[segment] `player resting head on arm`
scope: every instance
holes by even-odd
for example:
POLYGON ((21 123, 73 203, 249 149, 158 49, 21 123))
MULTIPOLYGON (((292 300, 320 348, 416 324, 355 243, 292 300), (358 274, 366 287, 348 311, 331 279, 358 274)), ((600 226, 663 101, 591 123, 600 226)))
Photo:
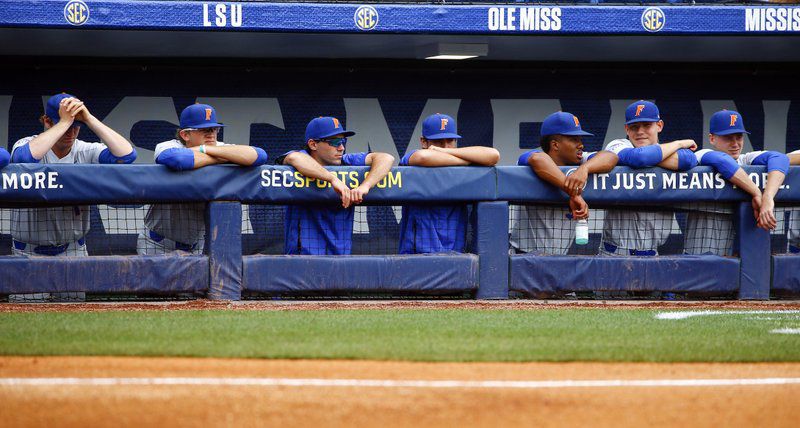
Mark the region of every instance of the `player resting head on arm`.
POLYGON ((692 151, 698 147, 692 139, 679 140, 663 144, 659 144, 659 135, 665 127, 657 106, 652 102, 641 100, 627 106, 625 114, 625 131, 628 139, 618 139, 612 141, 606 146, 606 150, 613 152, 619 157, 619 165, 628 166, 634 168, 641 168, 658 166, 664 168, 674 170, 687 170, 697 165, 697 161, 692 151))
POLYGON ((455 119, 447 115, 438 113, 424 118, 420 140, 421 149, 409 151, 400 161, 400 166, 423 166, 430 167, 475 165, 476 166, 494 166, 500 159, 499 151, 491 147, 477 146, 458 148, 458 142, 461 137, 457 132, 455 119))
POLYGON ((265 164, 268 157, 266 152, 260 148, 243 145, 226 144, 218 140, 219 132, 224 125, 217 122, 217 112, 212 106, 205 104, 196 104, 186 107, 180 114, 180 128, 176 133, 176 139, 157 144, 155 151, 155 157, 156 163, 163 164, 171 169, 181 171, 197 169, 209 165, 231 163, 243 166, 259 166, 265 164))
POLYGON ((581 195, 589 173, 605 173, 614 168, 618 159, 616 154, 606 151, 588 153, 583 151, 582 137, 594 135, 582 130, 578 117, 566 112, 556 112, 547 117, 542 123, 540 140, 541 148, 529 151, 520 156, 517 164, 530 166, 537 175, 549 183, 561 189, 570 196, 569 204, 574 218, 579 219, 589 218, 588 206, 581 195), (570 176, 566 176, 559 167, 580 165, 570 176))
POLYGON ((778 225, 774 213, 774 197, 784 180, 790 163, 789 157, 781 153, 770 151, 756 151, 742 154, 744 135, 749 133, 745 128, 741 114, 731 110, 722 110, 711 116, 709 127, 709 141, 714 150, 706 149, 697 152, 696 157, 701 165, 710 166, 716 170, 725 178, 751 195, 754 213, 758 226, 766 230, 772 230, 778 225), (767 182, 762 193, 740 166, 763 165, 767 167, 768 175, 767 182))
MULTIPOLYGON (((421 205, 409 204, 403 206, 400 227, 399 254, 410 254, 452 252, 463 252, 466 247, 466 226, 468 222, 467 208, 466 204, 421 205)), ((444 167, 449 166, 494 166, 499 160, 499 152, 493 148, 481 146, 458 148, 458 142, 462 138, 457 132, 457 125, 455 119, 449 115, 437 113, 424 118, 422 125, 421 149, 409 150, 400 162, 400 166, 444 167)))

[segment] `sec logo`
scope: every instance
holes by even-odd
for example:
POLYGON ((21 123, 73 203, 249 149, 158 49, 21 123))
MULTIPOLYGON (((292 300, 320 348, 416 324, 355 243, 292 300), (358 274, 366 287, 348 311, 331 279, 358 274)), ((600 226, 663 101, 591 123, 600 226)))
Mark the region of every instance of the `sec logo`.
POLYGON ((357 28, 364 31, 369 31, 373 29, 377 26, 379 20, 379 16, 377 11, 374 7, 370 6, 360 6, 356 11, 354 15, 354 22, 357 28))
POLYGON ((72 0, 65 5, 64 12, 64 16, 67 22, 73 25, 78 26, 82 25, 88 21, 90 13, 88 5, 83 0, 72 0))
POLYGON ((651 7, 646 9, 642 14, 641 19, 641 23, 644 29, 650 32, 657 32, 664 28, 665 22, 665 15, 663 11, 659 8, 655 7, 651 7))

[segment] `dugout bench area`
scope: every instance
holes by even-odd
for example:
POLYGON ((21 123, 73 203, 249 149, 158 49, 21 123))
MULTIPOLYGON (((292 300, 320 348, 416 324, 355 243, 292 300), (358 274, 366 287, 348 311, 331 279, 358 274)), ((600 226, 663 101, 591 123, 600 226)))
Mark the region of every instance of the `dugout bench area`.
MULTIPOLYGON (((179 252, 141 257, 134 251, 100 251, 92 246, 123 247, 134 240, 139 228, 136 218, 117 218, 117 223, 133 223, 121 233, 93 217, 88 243, 90 257, 0 256, 4 277, 0 284, 0 294, 84 292, 89 295, 194 295, 212 299, 239 300, 248 295, 269 298, 299 297, 380 296, 418 297, 451 296, 485 299, 517 297, 556 298, 575 292, 675 292, 697 297, 732 297, 755 300, 800 295, 800 255, 785 252, 791 207, 800 204, 800 169, 792 167, 776 199, 779 226, 773 234, 756 228, 748 196, 720 179, 709 169, 701 166, 683 174, 656 168, 637 170, 620 167, 603 177, 590 177, 583 195, 591 207, 637 211, 675 209, 675 223, 668 242, 658 256, 600 257, 595 252, 602 227, 602 211, 595 211, 589 249, 572 247, 565 255, 509 252, 510 214, 524 206, 564 206, 567 196, 537 178, 528 167, 466 167, 434 168, 398 167, 366 196, 363 224, 355 229, 354 241, 367 242, 389 239, 383 250, 371 252, 369 245, 349 256, 288 256, 255 244, 283 235, 282 218, 257 223, 254 212, 278 212, 288 204, 337 204, 338 198, 331 188, 298 175, 289 167, 240 168, 229 166, 212 166, 199 171, 173 172, 160 165, 51 165, 13 164, 2 170, 0 244, 9 245, 9 213, 15 209, 61 206, 96 206, 139 207, 153 203, 201 203, 205 204, 205 250, 201 256, 179 252), (471 208, 467 253, 399 255, 393 249, 399 210, 392 208, 404 204, 465 204, 471 208), (732 208, 735 231, 735 256, 683 255, 681 245, 682 207, 695 202, 724 204, 732 208)), ((366 167, 332 167, 351 185, 363 179, 366 167)), ((747 167, 748 173, 763 189, 764 167, 747 167)))

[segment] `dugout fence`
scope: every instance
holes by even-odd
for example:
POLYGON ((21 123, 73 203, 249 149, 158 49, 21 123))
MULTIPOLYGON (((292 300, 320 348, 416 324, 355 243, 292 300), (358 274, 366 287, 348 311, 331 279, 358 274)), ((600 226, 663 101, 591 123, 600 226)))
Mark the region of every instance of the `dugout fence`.
MULTIPOLYGON (((592 207, 589 245, 574 244, 574 222, 565 217, 566 196, 537 178, 527 167, 460 167, 432 169, 399 166, 369 194, 364 204, 354 210, 352 255, 284 255, 285 239, 284 220, 287 207, 334 209, 339 199, 326 184, 304 178, 288 167, 241 168, 230 166, 207 167, 200 171, 173 172, 159 165, 50 165, 14 164, 2 170, 0 261, 6 275, 0 286, 0 294, 11 300, 48 300, 41 296, 160 295, 175 298, 197 296, 218 299, 353 296, 448 296, 500 299, 516 296, 555 298, 583 292, 598 292, 600 296, 659 296, 651 293, 684 293, 696 297, 737 297, 745 300, 800 295, 800 255, 793 252, 797 236, 800 172, 793 167, 777 196, 779 227, 771 233, 756 229, 748 197, 702 167, 681 174, 658 169, 632 170, 619 167, 609 174, 591 178, 583 194, 592 207), (469 225, 465 228, 466 252, 423 255, 397 254, 402 205, 457 205, 468 210, 469 225), (65 254, 12 255, 15 241, 53 237, 58 223, 32 214, 37 211, 87 214, 89 226, 84 242, 87 255, 70 257, 65 254), (604 229, 617 212, 640 219, 661 218, 649 225, 659 235, 658 256, 602 254, 604 229), (692 230, 692 217, 714 212, 713 219, 692 230), (709 246, 729 252, 716 254, 705 251, 709 246), (699 240, 690 230, 705 236, 699 240), (722 231, 724 223, 733 234, 722 231)), ((363 179, 368 167, 333 168, 353 182, 363 179)), ((750 167, 751 177, 763 186, 763 168, 750 167)), ((617 232, 630 235, 631 224, 617 222, 617 232)), ((43 240, 25 244, 54 246, 43 240)))

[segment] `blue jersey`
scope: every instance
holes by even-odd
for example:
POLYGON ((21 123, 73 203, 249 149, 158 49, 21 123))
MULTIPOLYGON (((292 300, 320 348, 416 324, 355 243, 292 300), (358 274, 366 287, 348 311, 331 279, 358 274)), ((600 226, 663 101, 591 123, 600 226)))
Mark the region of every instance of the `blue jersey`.
MULTIPOLYGON (((402 219, 400 225, 400 239, 399 254, 433 253, 453 251, 464 252, 466 240, 466 230, 468 218, 466 205, 407 205, 402 207, 402 219)), ((401 159, 400 166, 407 166, 410 158, 416 150, 412 150, 401 159)))
MULTIPOLYGON (((347 255, 351 254, 354 211, 353 207, 346 209, 340 207, 297 205, 287 205, 285 216, 285 254, 317 255, 347 255)), ((342 158, 342 165, 351 166, 366 166, 367 151, 362 153, 345 154, 342 158)), ((282 162, 284 155, 278 159, 282 162)), ((308 153, 305 149, 301 151, 308 153)))

